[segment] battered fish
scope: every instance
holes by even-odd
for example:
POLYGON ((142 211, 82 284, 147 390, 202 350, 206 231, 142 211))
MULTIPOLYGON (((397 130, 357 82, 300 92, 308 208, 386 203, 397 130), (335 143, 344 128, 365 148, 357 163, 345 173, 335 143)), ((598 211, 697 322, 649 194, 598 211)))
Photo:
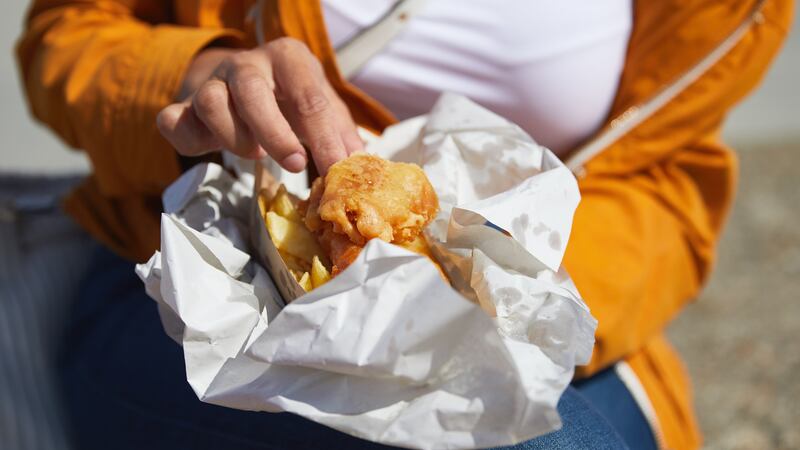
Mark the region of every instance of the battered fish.
POLYGON ((376 237, 428 257, 435 263, 443 278, 447 279, 441 268, 433 259, 422 231, 438 212, 438 198, 422 169, 414 164, 391 162, 367 153, 357 153, 331 166, 327 175, 316 179, 312 185, 310 197, 298 207, 308 229, 315 233, 320 244, 330 257, 333 277, 347 268, 356 258, 367 241, 376 237))
POLYGON ((352 243, 361 246, 374 237, 396 244, 412 241, 421 234, 423 229, 434 217, 438 211, 438 200, 434 190, 421 168, 413 164, 393 162, 365 153, 357 153, 331 166, 327 175, 314 181, 305 218, 306 224, 311 231, 320 231, 325 222, 332 224, 332 232, 347 236, 352 243))

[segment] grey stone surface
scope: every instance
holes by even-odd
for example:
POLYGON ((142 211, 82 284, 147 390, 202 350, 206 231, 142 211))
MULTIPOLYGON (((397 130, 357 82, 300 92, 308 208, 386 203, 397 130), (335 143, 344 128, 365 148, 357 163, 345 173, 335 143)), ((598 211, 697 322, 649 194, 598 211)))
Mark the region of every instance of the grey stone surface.
POLYGON ((800 413, 800 261, 800 138, 751 146, 740 151, 741 179, 737 202, 721 242, 717 267, 708 286, 698 300, 686 309, 670 328, 670 337, 684 357, 694 382, 697 411, 709 449, 733 449, 800 448, 799 418, 800 413))
POLYGON ((705 449, 800 449, 800 307, 800 111, 800 88, 800 34, 796 25, 761 87, 729 116, 723 135, 739 155, 741 170, 738 198, 720 244, 717 266, 707 287, 698 299, 684 311, 669 329, 670 338, 683 356, 693 380, 697 413, 705 436, 705 449))

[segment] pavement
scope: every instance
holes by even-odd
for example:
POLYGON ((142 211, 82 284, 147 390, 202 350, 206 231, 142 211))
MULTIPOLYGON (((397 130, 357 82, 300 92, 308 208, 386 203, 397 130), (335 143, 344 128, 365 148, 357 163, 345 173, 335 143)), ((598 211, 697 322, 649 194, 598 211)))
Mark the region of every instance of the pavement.
MULTIPOLYGON (((800 35, 795 27, 786 47, 760 89, 732 113, 724 131, 725 140, 736 149, 741 161, 741 183, 738 200, 720 245, 719 262, 709 284, 702 294, 669 328, 669 335, 683 356, 694 381, 696 406, 708 449, 800 449, 800 428, 796 425, 800 414, 800 348, 800 304, 797 293, 800 287, 800 197, 798 170, 800 163, 800 115, 796 111, 800 103, 800 35)), ((27 1, 3 0, 0 4, 0 47, 5 53, 0 58, 0 172, 86 173, 90 165, 82 154, 68 150, 49 132, 31 121, 20 92, 12 50, 27 1)))
POLYGON ((800 449, 800 374, 800 302, 798 298, 800 287, 800 192, 798 188, 798 168, 800 164, 800 139, 751 146, 740 152, 741 176, 738 199, 720 245, 718 264, 709 284, 701 296, 687 308, 669 329, 669 336, 684 358, 694 383, 697 412, 708 449, 800 449))
POLYGON ((740 160, 740 181, 737 200, 720 243, 717 266, 708 285, 698 299, 683 312, 668 330, 670 338, 684 358, 694 383, 696 407, 707 449, 800 449, 800 338, 800 204, 800 114, 796 111, 800 104, 800 33, 796 25, 761 87, 730 115, 724 131, 724 140, 735 149, 740 160))

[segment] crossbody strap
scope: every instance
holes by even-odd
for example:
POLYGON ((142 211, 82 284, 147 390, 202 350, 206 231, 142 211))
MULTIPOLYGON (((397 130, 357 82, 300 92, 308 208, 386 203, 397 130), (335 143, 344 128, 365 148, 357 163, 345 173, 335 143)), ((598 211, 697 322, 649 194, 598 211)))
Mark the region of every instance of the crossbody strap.
MULTIPOLYGON (((655 114, 685 89, 696 81, 735 47, 753 25, 763 22, 762 9, 767 0, 758 0, 752 11, 738 27, 712 51, 677 79, 644 102, 629 108, 614 119, 606 129, 572 153, 566 162, 567 167, 579 176, 582 172, 584 164, 617 141, 637 126, 655 114)), ((354 74, 371 58, 387 45, 395 36, 401 32, 410 18, 424 7, 428 0, 398 0, 392 8, 377 22, 359 33, 336 49, 337 61, 342 75, 347 78, 354 74)), ((259 0, 249 13, 256 23, 256 33, 259 44, 264 42, 260 10, 263 6, 263 0, 259 0)))
POLYGON ((340 71, 344 78, 348 78, 357 72, 365 63, 379 52, 398 34, 402 31, 412 16, 420 12, 428 0, 398 0, 389 11, 382 16, 377 22, 366 28, 341 45, 336 48, 337 61, 340 71))
MULTIPOLYGON (((347 41, 336 48, 337 61, 340 72, 345 79, 356 73, 365 63, 379 52, 398 34, 403 30, 409 19, 424 7, 428 0, 398 0, 377 22, 359 32, 347 41)), ((252 6, 247 15, 247 19, 254 23, 256 39, 259 45, 266 43, 263 28, 263 15, 264 0, 260 0, 252 6)))
POLYGON ((696 81, 735 47, 754 24, 760 23, 764 20, 761 10, 767 0, 759 0, 743 22, 712 51, 678 78, 644 102, 629 108, 610 122, 609 126, 594 138, 575 151, 566 161, 566 166, 580 176, 583 172, 583 165, 595 156, 613 144, 626 134, 659 111, 686 88, 696 81))

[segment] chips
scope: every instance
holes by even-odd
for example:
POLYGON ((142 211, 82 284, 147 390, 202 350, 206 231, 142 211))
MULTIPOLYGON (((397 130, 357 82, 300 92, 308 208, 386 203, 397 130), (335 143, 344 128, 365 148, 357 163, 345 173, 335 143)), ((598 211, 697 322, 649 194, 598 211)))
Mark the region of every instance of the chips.
POLYGON ((296 203, 290 196, 286 190, 284 185, 281 184, 276 193, 270 205, 269 210, 289 220, 296 222, 301 222, 302 220, 297 210, 296 203))
POLYGON ((301 279, 297 280, 301 287, 307 292, 311 291, 314 287, 312 284, 311 277, 310 277, 308 272, 306 272, 299 278, 301 279))
POLYGON ((314 287, 318 287, 325 283, 331 279, 331 275, 328 269, 325 267, 317 256, 312 259, 311 268, 311 280, 314 287))
POLYGON ((300 273, 307 272, 311 270, 311 264, 295 256, 280 250, 278 251, 281 257, 289 270, 300 273))
POLYGON ((258 198, 262 211, 266 211, 264 217, 267 230, 273 242, 277 248, 284 262, 300 286, 307 292, 327 282, 331 277, 327 259, 315 236, 308 230, 303 222, 297 207, 298 199, 286 191, 285 187, 281 184, 272 200, 268 201, 263 192, 258 198))
POLYGON ((317 242, 315 237, 302 223, 294 222, 283 217, 271 211, 266 213, 266 225, 273 242, 279 250, 294 256, 310 264, 315 255, 322 255, 323 251, 317 242))

